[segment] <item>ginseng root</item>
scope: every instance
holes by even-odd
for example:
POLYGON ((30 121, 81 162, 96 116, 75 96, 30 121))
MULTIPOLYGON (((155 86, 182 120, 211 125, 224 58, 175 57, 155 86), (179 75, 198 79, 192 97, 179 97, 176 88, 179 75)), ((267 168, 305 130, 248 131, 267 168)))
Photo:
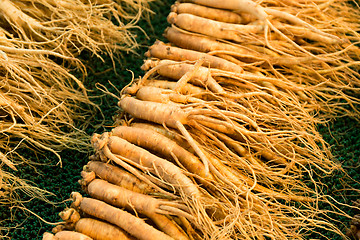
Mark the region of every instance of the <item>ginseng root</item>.
POLYGON ((204 166, 200 160, 194 155, 178 145, 177 143, 162 135, 152 130, 148 129, 124 126, 120 126, 115 128, 111 131, 112 135, 120 137, 130 142, 139 146, 158 153, 167 157, 167 159, 176 158, 174 161, 177 160, 183 166, 191 173, 196 175, 203 179, 206 179, 210 181, 214 180, 210 174, 207 177, 204 170, 204 166))
MULTIPOLYGON (((141 68, 146 71, 151 68, 156 68, 157 73, 162 76, 178 80, 188 72, 192 69, 193 65, 186 63, 182 63, 169 60, 154 61, 150 60, 146 60, 141 68)), ((223 93, 224 90, 216 81, 211 75, 209 69, 204 67, 200 67, 193 75, 189 80, 190 84, 191 83, 197 84, 201 86, 205 86, 205 88, 209 88, 212 92, 217 93, 223 93)))
POLYGON ((110 240, 133 240, 135 239, 131 237, 122 230, 119 228, 105 222, 89 218, 81 218, 75 225, 75 231, 80 232, 89 236, 95 239, 110 240))
POLYGON ((54 235, 50 233, 44 233, 43 238, 43 240, 91 240, 93 239, 81 233, 72 231, 60 231, 54 235))
POLYGON ((241 14, 241 15, 234 12, 229 11, 220 9, 212 8, 196 4, 188 3, 182 3, 176 2, 175 4, 171 6, 171 11, 179 14, 184 13, 186 13, 206 18, 218 21, 229 23, 236 23, 241 24, 239 23, 245 24, 250 22, 251 21, 250 16, 245 14, 241 14))
POLYGON ((177 240, 184 240, 188 239, 180 229, 169 219, 164 215, 168 214, 185 217, 192 222, 194 217, 180 209, 187 207, 174 202, 164 200, 156 199, 150 196, 136 193, 126 189, 109 183, 100 179, 95 179, 88 184, 86 190, 90 196, 108 203, 115 207, 125 208, 129 211, 134 211, 138 213, 143 214, 150 218, 158 227, 162 231, 177 240))
POLYGON ((264 32, 264 25, 245 25, 226 23, 204 18, 190 14, 184 13, 178 14, 171 12, 168 16, 168 22, 175 25, 180 28, 188 31, 198 33, 220 39, 231 40, 235 41, 239 43, 244 42, 243 36, 246 34, 253 34, 260 33, 264 32))
POLYGON ((242 73, 244 70, 238 65, 221 58, 213 56, 199 52, 180 48, 169 46, 160 41, 156 41, 149 49, 149 51, 144 55, 148 57, 153 57, 161 59, 168 59, 176 61, 196 61, 202 58, 206 59, 205 60, 202 66, 208 66, 219 69, 236 73, 242 73))
POLYGON ((144 149, 136 146, 121 138, 114 136, 108 136, 108 134, 104 134, 101 136, 94 134, 92 139, 92 143, 96 150, 101 151, 108 157, 113 160, 118 159, 117 161, 123 161, 115 156, 118 155, 133 162, 137 166, 156 175, 173 186, 180 192, 184 192, 190 198, 196 197, 198 198, 202 196, 197 186, 176 166, 172 163, 155 155, 152 154, 144 149))
MULTIPOLYGON (((164 35, 169 41, 179 47, 207 53, 213 55, 217 55, 221 57, 224 55, 229 55, 237 58, 244 62, 250 62, 263 61, 270 64, 275 65, 291 66, 306 62, 307 62, 313 59, 312 57, 288 57, 290 56, 275 57, 260 53, 252 49, 245 46, 225 43, 216 40, 205 36, 201 36, 193 34, 178 30, 173 27, 165 29, 164 35)), ((245 68, 243 62, 242 66, 245 68)))
POLYGON ((211 7, 223 9, 232 10, 239 13, 244 12, 256 17, 259 21, 263 22, 264 30, 265 28, 266 32, 268 27, 286 39, 292 44, 302 50, 296 43, 292 41, 281 32, 271 23, 269 14, 274 17, 282 19, 298 26, 300 26, 319 35, 321 37, 325 37, 334 39, 334 43, 340 43, 344 41, 336 36, 324 32, 314 27, 306 22, 295 16, 289 13, 269 8, 265 8, 258 4, 250 0, 233 0, 221 2, 214 0, 209 1, 205 0, 191 0, 191 2, 211 7))
POLYGON ((129 236, 126 232, 115 226, 111 224, 105 222, 90 218, 82 218, 76 222, 74 227, 75 231, 86 235, 94 239, 109 240, 135 240, 135 239, 129 236))
POLYGON ((115 166, 110 164, 97 161, 90 161, 84 167, 84 171, 93 171, 98 177, 111 183, 122 187, 135 192, 149 195, 156 194, 156 190, 130 173, 115 166))
POLYGON ((131 214, 118 208, 114 207, 99 200, 88 198, 84 198, 78 193, 72 193, 73 205, 80 210, 85 213, 100 219, 104 220, 117 226, 126 231, 126 232, 140 240, 151 240, 155 239, 164 240, 174 240, 171 237, 156 229, 149 225, 143 220, 134 216, 131 214))

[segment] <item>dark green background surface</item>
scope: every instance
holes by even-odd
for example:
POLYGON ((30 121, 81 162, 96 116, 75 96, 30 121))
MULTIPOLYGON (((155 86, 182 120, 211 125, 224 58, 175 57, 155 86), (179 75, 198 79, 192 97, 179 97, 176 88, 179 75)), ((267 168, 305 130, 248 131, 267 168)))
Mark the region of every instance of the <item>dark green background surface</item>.
MULTIPOLYGON (((323 191, 341 202, 350 204, 359 197, 359 192, 344 190, 348 185, 360 190, 360 126, 358 122, 348 118, 342 118, 332 122, 327 126, 320 126, 319 129, 325 138, 332 146, 332 151, 337 160, 342 162, 347 174, 341 173, 336 173, 332 176, 320 180, 328 185, 323 191)), ((100 74, 93 74, 91 70, 85 82, 88 89, 94 90, 91 94, 95 96, 102 93, 94 87, 96 82, 106 85, 116 95, 116 91, 106 82, 110 80, 119 90, 131 80, 131 73, 126 70, 130 70, 137 76, 144 74, 140 69, 144 58, 143 54, 152 43, 157 39, 163 39, 162 34, 167 25, 166 17, 170 9, 170 1, 163 1, 163 3, 152 4, 152 9, 157 13, 152 18, 152 27, 144 20, 140 22, 140 26, 146 31, 150 38, 146 39, 142 33, 138 32, 138 41, 142 46, 139 50, 137 55, 132 53, 128 54, 124 53, 116 67, 116 74, 113 70, 107 71, 112 68, 111 61, 105 56, 105 63, 83 53, 82 58, 87 61, 95 72, 100 74)), ((57 196, 48 198, 56 203, 68 199, 71 191, 81 191, 78 182, 83 165, 87 163, 90 153, 81 153, 74 151, 63 151, 61 154, 64 168, 57 166, 39 166, 35 168, 28 166, 18 167, 22 170, 16 174, 21 178, 29 180, 35 183, 40 187, 53 193, 57 196)), ((46 224, 30 213, 14 209, 10 213, 9 209, 2 207, 0 211, 0 220, 4 220, 1 224, 12 228, 7 236, 14 240, 27 239, 40 239, 44 231, 50 231, 52 226, 46 224)), ((70 204, 68 203, 56 205, 47 204, 36 199, 24 205, 30 210, 34 212, 47 221, 54 222, 59 221, 58 213, 70 204)), ((115 98, 109 96, 93 100, 99 104, 106 119, 105 123, 95 130, 95 126, 88 128, 86 132, 90 135, 95 132, 101 133, 109 129, 112 123, 112 118, 118 110, 115 98)), ((46 157, 40 156, 38 161, 57 163, 56 157, 50 155, 46 157)), ((337 224, 342 230, 346 227, 349 220, 338 216, 333 216, 343 224, 337 224)), ((331 239, 339 239, 330 233, 322 232, 331 239)), ((99 114, 93 122, 96 124, 100 123, 101 115, 99 114)), ((25 153, 29 158, 36 159, 32 152, 25 153)), ((310 237, 321 239, 318 234, 314 234, 310 237)), ((350 215, 355 213, 343 207, 350 215)))

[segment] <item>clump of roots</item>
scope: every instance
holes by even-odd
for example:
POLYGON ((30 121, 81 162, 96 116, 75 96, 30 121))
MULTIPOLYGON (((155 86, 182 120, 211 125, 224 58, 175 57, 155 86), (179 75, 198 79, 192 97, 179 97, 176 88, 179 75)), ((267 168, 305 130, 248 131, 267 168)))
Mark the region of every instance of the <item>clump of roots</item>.
MULTIPOLYGON (((49 196, 53 194, 45 190, 36 187, 34 183, 31 183, 21 179, 10 173, 3 170, 4 163, 0 161, 0 204, 3 208, 7 208, 7 210, 3 209, 4 213, 9 212, 9 217, 12 213, 13 209, 25 211, 26 209, 23 204, 34 199, 38 199, 44 202, 51 203, 48 199, 49 196)), ((7 232, 9 229, 3 225, 2 221, 6 222, 11 219, 1 219, 0 224, 0 237, 5 237, 7 232)))
POLYGON ((46 51, 25 49, 22 45, 14 43, 4 36, 1 40, 7 48, 3 48, 0 60, 1 83, 0 87, 1 143, 1 150, 9 156, 16 156, 15 150, 20 149, 24 147, 32 149, 52 151, 57 155, 56 151, 66 148, 77 149, 81 151, 87 149, 86 137, 81 128, 84 129, 88 124, 90 113, 96 109, 95 105, 91 102, 82 83, 72 75, 64 68, 45 56, 46 51), (80 122, 79 129, 75 128, 75 122, 80 122), (82 110, 82 114, 78 114, 79 108, 82 110), (81 105, 86 107, 81 109, 81 105))
POLYGON ((0 9, 1 17, 0 22, 0 26, 6 29, 16 38, 20 40, 29 48, 47 50, 67 56, 77 56, 81 51, 86 50, 100 57, 100 53, 107 53, 111 56, 119 50, 132 51, 137 45, 135 38, 131 30, 137 28, 136 24, 140 17, 148 15, 152 12, 148 8, 149 1, 114 1, 110 0, 94 1, 71 1, 65 0, 57 1, 49 0, 27 1, 17 1, 3 0, 0 9))
MULTIPOLYGON (((160 175, 149 167, 154 165, 145 165, 145 154, 141 154, 142 160, 135 163, 128 153, 116 150, 113 142, 120 137, 161 157, 165 157, 183 169, 194 182, 200 185, 201 193, 205 196, 196 199, 207 199, 201 205, 208 203, 216 209, 208 209, 204 212, 186 193, 176 189, 176 195, 180 195, 183 202, 191 209, 198 209, 191 213, 198 221, 192 223, 203 239, 244 238, 252 239, 266 236, 278 239, 303 239, 299 229, 312 229, 318 225, 342 235, 332 224, 317 219, 318 214, 324 213, 316 207, 318 201, 328 202, 321 194, 317 186, 322 184, 312 181, 315 186, 312 190, 302 182, 303 175, 311 176, 313 167, 327 173, 339 168, 337 164, 331 161, 328 147, 311 124, 311 117, 301 108, 288 99, 281 98, 281 93, 273 90, 270 94, 259 87, 253 92, 244 90, 241 78, 233 82, 228 74, 219 81, 218 75, 211 79, 211 70, 207 76, 207 81, 203 81, 198 73, 201 59, 175 81, 155 79, 165 76, 163 66, 185 66, 184 63, 169 62, 155 66, 143 77, 124 90, 123 94, 129 94, 135 97, 123 96, 118 103, 125 113, 123 117, 129 120, 128 127, 121 127, 94 139, 115 139, 102 144, 96 140, 94 145, 98 155, 105 161, 111 160, 117 163, 121 160, 132 167, 137 174, 151 174, 145 180, 158 176, 154 183, 166 181, 164 176, 160 175), (183 160, 182 155, 176 155, 175 146, 170 153, 158 152, 173 144, 158 141, 161 136, 149 133, 148 129, 171 139, 191 153, 186 154, 195 158, 203 168, 203 172, 192 170, 183 160), (291 202, 299 202, 300 208, 293 208, 291 202), (218 91, 214 91, 215 82, 220 82, 217 87, 218 91), (295 118, 304 115, 303 121, 295 118), (215 79, 212 85, 204 85, 215 79), (236 81, 240 85, 235 91, 236 81), (151 74, 156 72, 162 76, 151 74), (141 132, 147 133, 140 137, 141 132)), ((255 83, 247 82, 249 86, 255 87, 255 83)))
MULTIPOLYGON (((247 22, 239 22, 224 26, 222 31, 208 31, 200 27, 200 22, 207 23, 212 16, 196 16, 183 11, 169 14, 169 21, 172 25, 171 30, 164 33, 170 42, 181 47, 203 52, 226 59, 243 67, 245 71, 258 71, 266 76, 279 78, 283 81, 302 85, 308 89, 307 96, 313 99, 319 107, 321 114, 317 116, 325 119, 337 116, 349 115, 355 117, 359 115, 358 107, 360 90, 359 75, 359 49, 358 45, 360 38, 358 32, 360 28, 358 7, 356 3, 352 4, 347 1, 338 1, 314 1, 310 4, 305 2, 285 1, 263 1, 256 7, 266 14, 266 20, 262 19, 255 15, 247 22), (175 37, 176 33, 183 37, 175 37), (350 13, 344 16, 344 12, 350 13)), ((246 13, 245 9, 240 10, 235 8, 225 8, 240 15, 246 13)), ((207 5, 207 2, 191 0, 181 2, 191 2, 207 5)), ((222 24, 220 19, 213 23, 213 27, 222 24)), ((213 7, 223 5, 220 3, 212 3, 208 5, 213 7)), ((303 105, 307 105, 307 100, 303 105)))

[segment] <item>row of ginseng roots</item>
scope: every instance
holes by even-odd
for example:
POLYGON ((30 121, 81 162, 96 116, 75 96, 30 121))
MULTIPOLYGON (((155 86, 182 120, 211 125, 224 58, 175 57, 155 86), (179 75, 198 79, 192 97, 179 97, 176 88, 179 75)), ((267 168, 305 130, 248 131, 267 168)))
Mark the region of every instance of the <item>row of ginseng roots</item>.
POLYGON ((226 1, 194 0, 196 3, 176 3, 167 20, 173 25, 164 32, 169 44, 157 41, 146 54, 149 58, 142 67, 147 73, 122 91, 119 105, 123 112, 112 131, 93 135, 92 143, 96 152, 82 173, 81 183, 89 198, 73 192, 73 206, 60 214, 64 222, 54 228, 55 236, 47 232, 43 238, 65 239, 67 234, 83 234, 93 239, 127 239, 112 237, 120 231, 137 239, 302 239, 321 228, 344 237, 335 225, 336 221, 327 217, 330 211, 317 208, 319 202, 331 204, 316 186, 321 185, 311 178, 315 174, 328 174, 341 167, 333 161, 327 145, 314 126, 329 116, 348 113, 343 104, 352 104, 358 101, 350 92, 358 91, 358 82, 354 79, 358 49, 349 41, 356 41, 357 35, 349 28, 357 14, 341 1, 334 1, 330 7, 321 1, 317 4, 308 5, 303 2, 281 1, 262 1, 261 6, 249 1, 226 1), (329 21, 336 19, 347 6, 350 14, 336 21, 329 21), (239 9, 240 3, 247 3, 248 9, 239 9))

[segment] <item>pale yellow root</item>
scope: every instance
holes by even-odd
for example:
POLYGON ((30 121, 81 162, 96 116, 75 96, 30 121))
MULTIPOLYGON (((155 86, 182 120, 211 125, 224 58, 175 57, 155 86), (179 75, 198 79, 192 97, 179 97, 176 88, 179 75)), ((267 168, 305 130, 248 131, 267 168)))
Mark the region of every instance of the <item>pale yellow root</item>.
POLYGON ((145 150, 132 144, 121 138, 115 136, 111 136, 107 139, 100 139, 96 141, 93 141, 94 146, 98 146, 98 151, 102 150, 101 145, 106 144, 113 154, 119 155, 133 162, 134 164, 139 165, 144 168, 144 170, 148 171, 156 175, 161 179, 175 187, 179 192, 185 192, 187 196, 191 198, 196 197, 201 197, 201 193, 197 187, 178 167, 171 163, 166 160, 156 156, 145 150), (101 143, 102 140, 105 143, 101 143))
POLYGON ((88 218, 83 218, 76 222, 75 227, 75 231, 79 232, 88 236, 94 239, 109 240, 133 240, 135 239, 131 237, 125 232, 119 228, 115 226, 105 222, 94 219, 88 218))
POLYGON ((177 61, 197 61, 204 58, 203 66, 220 69, 236 73, 242 73, 244 70, 238 65, 221 58, 202 53, 195 51, 169 46, 160 41, 156 41, 149 49, 149 51, 144 56, 157 58, 162 59, 167 59, 177 61))
POLYGON ((229 23, 239 24, 242 23, 247 23, 251 21, 249 16, 244 14, 244 15, 237 14, 237 13, 220 9, 205 7, 205 6, 189 3, 182 3, 176 2, 175 4, 171 6, 171 10, 172 12, 176 12, 177 14, 186 13, 206 18, 218 21, 229 23))
POLYGON ((149 240, 157 239, 162 240, 172 240, 172 238, 149 225, 143 220, 134 216, 129 213, 98 200, 89 198, 82 198, 80 194, 73 193, 72 195, 74 199, 73 205, 83 212, 97 218, 104 220, 117 226, 123 229, 130 234, 138 239, 149 240))
POLYGON ((130 125, 136 128, 148 129, 160 134, 174 141, 185 149, 187 149, 189 152, 194 153, 193 149, 191 147, 187 141, 178 133, 174 129, 164 128, 163 126, 156 124, 145 123, 141 123, 135 122, 130 125))
POLYGON ((185 167, 190 173, 195 174, 202 178, 207 179, 211 182, 212 178, 209 174, 207 178, 204 170, 204 166, 198 158, 186 150, 181 147, 175 142, 160 134, 150 129, 139 128, 135 127, 131 126, 132 127, 121 126, 117 127, 112 130, 112 135, 120 137, 134 144, 152 151, 155 151, 162 155, 165 155, 168 159, 175 158, 173 161, 179 161, 181 165, 185 167))
POLYGON ((66 231, 61 231, 57 233, 54 235, 50 233, 44 233, 43 238, 43 240, 91 240, 93 239, 81 233, 76 232, 72 231, 68 231, 64 230, 66 231))
MULTIPOLYGON (((188 83, 183 86, 180 92, 181 94, 186 95, 190 95, 195 97, 197 96, 206 95, 206 91, 203 91, 205 90, 201 88, 188 83)), ((177 85, 177 82, 161 80, 147 80, 145 84, 143 85, 150 86, 166 89, 174 90, 176 85, 177 85)))
POLYGON ((52 233, 46 232, 43 234, 43 236, 42 240, 58 240, 52 233))
POLYGON ((191 215, 176 207, 181 207, 181 205, 167 201, 153 198, 153 197, 133 192, 124 188, 122 188, 99 179, 95 179, 86 187, 86 191, 93 197, 99 200, 101 200, 110 204, 121 208, 125 208, 130 211, 133 210, 138 213, 143 214, 152 219, 160 230, 177 240, 184 240, 188 239, 185 234, 164 215, 162 214, 168 214, 184 216, 193 220, 191 215))
POLYGON ((55 238, 59 240, 91 240, 93 239, 89 237, 84 234, 72 231, 62 231, 55 234, 55 238))
POLYGON ((144 194, 156 194, 156 190, 144 182, 140 180, 130 173, 115 166, 110 164, 96 161, 90 161, 83 167, 87 171, 93 171, 98 177, 116 185, 117 185, 132 191, 144 194))
MULTIPOLYGON (((186 63, 173 61, 169 60, 164 60, 158 61, 146 60, 142 67, 142 70, 147 70, 150 68, 156 69, 157 73, 162 76, 178 80, 193 68, 193 65, 186 63)), ((224 92, 224 89, 217 83, 215 79, 212 78, 211 73, 209 69, 204 67, 200 67, 194 74, 192 78, 188 82, 204 86, 214 92, 219 93, 224 92)))
POLYGON ((230 56, 235 57, 244 62, 238 62, 245 70, 246 68, 245 63, 250 62, 260 61, 264 61, 265 64, 268 63, 275 65, 282 65, 289 66, 296 65, 303 62, 307 62, 314 58, 308 57, 296 58, 283 56, 283 57, 267 55, 242 45, 231 44, 218 41, 209 37, 197 35, 183 30, 172 27, 166 29, 164 35, 170 42, 180 47, 194 50, 207 53, 213 55, 218 55, 222 57, 226 56, 230 56))
POLYGON ((185 13, 177 14, 173 12, 169 14, 168 19, 169 24, 174 24, 178 27, 185 30, 209 36, 220 39, 232 40, 240 43, 244 41, 242 36, 246 34, 257 33, 261 33, 265 30, 263 25, 245 25, 225 23, 220 22, 208 19, 185 13))

